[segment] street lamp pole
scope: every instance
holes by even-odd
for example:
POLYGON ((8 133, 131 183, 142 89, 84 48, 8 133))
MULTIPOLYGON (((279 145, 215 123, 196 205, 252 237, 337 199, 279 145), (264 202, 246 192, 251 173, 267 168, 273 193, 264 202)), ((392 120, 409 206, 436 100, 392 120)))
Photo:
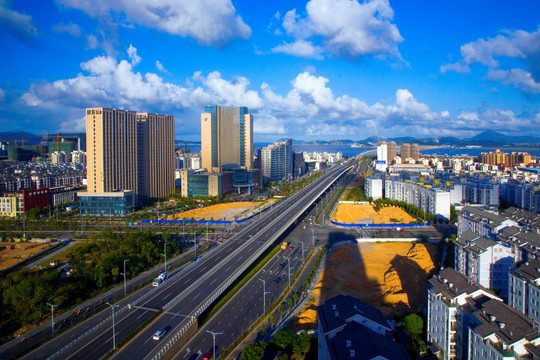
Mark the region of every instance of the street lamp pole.
POLYGON ((207 329, 206 328, 206 332, 211 334, 213 338, 213 355, 214 359, 217 359, 216 353, 215 336, 218 335, 223 334, 223 332, 214 332, 207 329))
POLYGON ((266 313, 266 303, 265 299, 267 293, 268 294, 271 292, 266 292, 265 287, 265 280, 264 280, 260 278, 257 279, 263 282, 263 310, 264 310, 263 314, 266 313))
POLYGON ((126 259, 123 261, 124 269, 123 275, 124 277, 124 294, 126 297, 127 293, 126 278, 126 262, 129 262, 130 260, 131 259, 126 259))
POLYGON ((290 258, 285 256, 283 256, 283 258, 287 259, 288 265, 288 285, 290 288, 290 275, 291 277, 290 268, 290 258))
POLYGON ((110 306, 112 310, 112 318, 113 328, 112 326, 113 334, 113 350, 117 349, 116 348, 115 335, 115 318, 114 307, 118 305, 113 305, 108 302, 105 303, 110 306))
POLYGON ((164 242, 164 254, 161 254, 164 256, 165 260, 164 267, 165 265, 165 272, 167 272, 167 260, 166 249, 166 245, 170 243, 166 242, 164 242))
POLYGON ((193 235, 194 233, 194 246, 195 252, 194 250, 195 260, 197 257, 197 243, 196 234, 194 231, 193 235))
POLYGON ((52 318, 51 321, 51 325, 52 337, 54 337, 54 307, 58 307, 58 305, 56 304, 51 304, 47 302, 46 304, 50 306, 51 308, 51 314, 52 318))

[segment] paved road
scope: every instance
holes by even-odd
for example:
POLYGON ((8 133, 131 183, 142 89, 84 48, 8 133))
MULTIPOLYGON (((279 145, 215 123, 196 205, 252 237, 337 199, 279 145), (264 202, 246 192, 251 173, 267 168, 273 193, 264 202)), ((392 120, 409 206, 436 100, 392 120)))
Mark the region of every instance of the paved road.
MULTIPOLYGON (((328 170, 326 175, 289 198, 276 205, 259 219, 254 220, 213 252, 157 289, 144 289, 148 294, 144 299, 136 300, 129 298, 119 302, 115 315, 115 340, 119 342, 158 311, 165 310, 155 321, 152 327, 143 331, 119 353, 121 358, 143 358, 143 354, 149 354, 148 359, 159 350, 186 321, 186 316, 201 310, 202 303, 209 303, 219 285, 231 280, 231 275, 242 266, 246 266, 254 260, 258 252, 262 252, 276 238, 276 234, 289 226, 292 221, 338 176, 347 170, 345 166, 338 165, 328 170), (161 341, 149 341, 156 328, 171 329, 161 341), (127 303, 138 305, 127 310, 127 303)), ((52 341, 30 353, 27 358, 93 359, 100 358, 113 348, 111 315, 109 311, 105 311, 101 314, 109 313, 107 318, 85 322, 58 336, 52 341)))
POLYGON ((269 246, 277 239, 279 235, 293 223, 295 219, 309 207, 321 192, 325 189, 334 181, 335 177, 345 172, 347 168, 339 166, 330 170, 328 174, 310 187, 304 189, 283 201, 261 218, 254 221, 251 227, 247 228, 246 232, 234 238, 234 241, 243 243, 243 246, 221 263, 217 264, 210 273, 204 274, 205 278, 192 289, 149 327, 140 332, 134 340, 120 350, 116 358, 131 358, 148 354, 144 359, 150 359, 177 333, 176 329, 183 327, 191 319, 185 319, 186 315, 194 314, 198 315, 201 311, 201 306, 209 301, 214 294, 216 289, 222 284, 232 281, 231 275, 236 271, 240 274, 242 267, 246 267, 251 263, 269 246), (160 341, 155 341, 151 339, 154 332, 161 329, 168 329, 168 335, 160 341))
MULTIPOLYGON (((192 360, 199 359, 201 355, 212 351, 213 343, 212 335, 205 331, 222 332, 223 334, 216 336, 216 352, 219 357, 225 349, 229 348, 241 334, 245 333, 249 328, 263 313, 264 305, 268 309, 287 289, 289 274, 287 260, 283 256, 291 257, 291 278, 294 278, 295 273, 301 268, 303 259, 301 254, 303 242, 306 256, 312 248, 313 240, 323 238, 323 242, 318 241, 316 245, 321 245, 327 240, 329 232, 334 230, 325 230, 307 225, 306 229, 302 229, 305 222, 301 222, 284 240, 290 242, 293 250, 281 250, 211 319, 199 331, 175 356, 175 360, 192 360), (263 291, 270 292, 263 301, 263 291), (278 278, 282 279, 278 282, 274 282, 278 278)), ((311 265, 305 268, 304 277, 297 281, 300 287, 311 269, 311 265)))

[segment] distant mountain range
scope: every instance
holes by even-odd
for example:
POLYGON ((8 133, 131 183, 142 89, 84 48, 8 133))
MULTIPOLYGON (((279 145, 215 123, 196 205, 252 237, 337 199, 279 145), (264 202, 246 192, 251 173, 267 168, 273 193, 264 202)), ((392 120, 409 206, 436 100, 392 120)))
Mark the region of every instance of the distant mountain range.
MULTIPOLYGON (((512 146, 517 147, 521 146, 540 147, 540 137, 528 136, 509 136, 493 131, 484 131, 471 138, 444 137, 434 138, 425 138, 403 137, 389 138, 371 137, 361 140, 356 141, 347 139, 326 141, 321 140, 311 141, 293 140, 293 144, 326 145, 353 145, 371 147, 376 146, 378 142, 383 140, 390 141, 394 141, 399 145, 403 143, 417 143, 421 145, 460 146, 505 147, 512 146)), ((8 141, 13 144, 16 141, 19 146, 22 139, 26 145, 38 145, 42 138, 40 135, 20 131, 16 132, 0 132, 0 141, 8 141)), ((201 142, 193 141, 177 140, 174 141, 177 146, 198 145, 201 142)))
POLYGON ((403 143, 417 143, 421 145, 457 146, 469 146, 492 147, 507 147, 512 146, 517 147, 521 146, 534 147, 540 147, 540 137, 528 136, 509 136, 490 130, 477 134, 476 136, 469 138, 446 137, 434 138, 425 138, 403 137, 385 139, 377 137, 371 137, 355 142, 356 145, 371 146, 375 146, 378 142, 383 140, 390 141, 394 141, 399 145, 403 143))

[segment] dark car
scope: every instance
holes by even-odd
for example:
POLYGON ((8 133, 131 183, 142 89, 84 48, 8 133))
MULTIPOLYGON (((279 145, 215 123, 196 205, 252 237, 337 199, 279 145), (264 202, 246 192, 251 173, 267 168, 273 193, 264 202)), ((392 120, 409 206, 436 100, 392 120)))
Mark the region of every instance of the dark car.
POLYGON ((286 265, 288 263, 285 262, 281 263, 279 266, 282 270, 286 265))
POLYGON ((273 282, 275 283, 273 284, 277 284, 281 282, 281 278, 280 277, 276 277, 278 278, 275 278, 273 282))

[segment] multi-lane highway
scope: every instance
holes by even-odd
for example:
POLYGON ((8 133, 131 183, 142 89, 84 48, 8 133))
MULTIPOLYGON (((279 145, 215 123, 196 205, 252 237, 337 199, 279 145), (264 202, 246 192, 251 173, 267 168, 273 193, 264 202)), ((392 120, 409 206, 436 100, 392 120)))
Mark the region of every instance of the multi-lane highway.
MULTIPOLYGON (((174 342, 182 328, 186 328, 211 302, 269 246, 323 193, 329 188, 334 181, 346 172, 351 166, 338 165, 329 169, 326 174, 305 188, 276 205, 263 216, 253 221, 215 250, 188 268, 178 273, 157 289, 146 288, 140 293, 121 301, 115 309, 115 340, 117 344, 158 312, 159 316, 146 328, 114 355, 118 358, 154 359, 174 342), (160 328, 168 331, 160 341, 152 340, 153 333, 160 328)), ((110 315, 112 310, 107 309, 94 319, 81 324, 61 334, 51 341, 27 355, 26 358, 96 359, 102 357, 113 349, 112 323, 110 315)))

